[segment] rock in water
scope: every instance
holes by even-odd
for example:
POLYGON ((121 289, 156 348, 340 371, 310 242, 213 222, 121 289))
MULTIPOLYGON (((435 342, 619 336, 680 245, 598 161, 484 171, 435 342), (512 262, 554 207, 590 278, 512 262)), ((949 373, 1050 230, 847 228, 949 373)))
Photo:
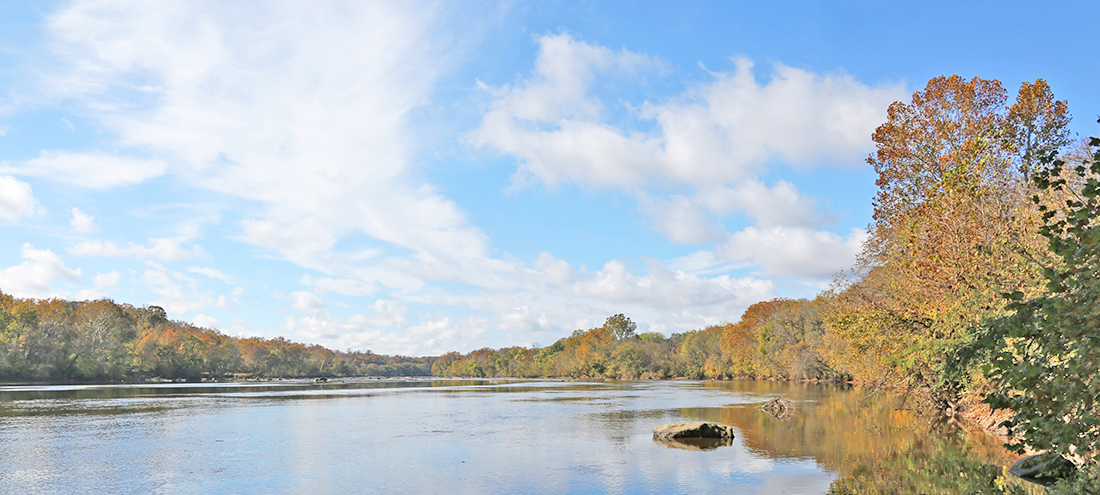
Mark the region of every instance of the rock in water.
POLYGON ((653 437, 655 442, 670 448, 674 448, 690 450, 712 450, 722 446, 731 446, 734 436, 733 427, 710 422, 695 422, 689 423, 672 424, 656 427, 653 431, 653 437))
POLYGON ((733 427, 709 422, 694 422, 690 423, 671 424, 657 427, 653 430, 654 438, 671 439, 698 438, 726 438, 730 439, 734 438, 734 432, 733 427))

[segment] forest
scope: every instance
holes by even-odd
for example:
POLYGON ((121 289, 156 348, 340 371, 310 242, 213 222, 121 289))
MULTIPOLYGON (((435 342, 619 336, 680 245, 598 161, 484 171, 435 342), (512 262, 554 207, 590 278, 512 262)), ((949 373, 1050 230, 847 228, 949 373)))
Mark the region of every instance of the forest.
POLYGON ((428 358, 377 355, 370 352, 340 352, 281 339, 237 338, 170 319, 158 306, 134 307, 109 301, 24 300, 0 294, 0 378, 7 380, 117 380, 155 377, 184 378, 433 375, 455 377, 561 377, 631 379, 700 378, 855 381, 875 387, 918 391, 929 407, 1004 426, 1025 440, 1014 448, 1049 450, 1092 463, 1100 449, 1100 226, 1100 139, 1075 139, 1069 130, 1070 112, 1043 79, 1022 83, 1012 99, 1000 81, 956 76, 935 77, 908 102, 894 102, 872 137, 876 150, 866 159, 877 175, 873 220, 857 262, 814 299, 778 299, 754 304, 735 322, 669 336, 637 332, 637 325, 624 314, 611 315, 601 327, 577 330, 549 346, 483 349, 428 358))
POLYGON ((107 300, 74 302, 57 299, 40 300, 20 299, 0 293, 0 381, 108 381, 154 379, 197 381, 236 378, 367 376, 409 376, 429 374, 433 359, 383 355, 358 351, 338 352, 316 345, 305 345, 284 339, 236 338, 211 329, 199 328, 185 322, 170 320, 163 309, 156 306, 136 307, 107 300))

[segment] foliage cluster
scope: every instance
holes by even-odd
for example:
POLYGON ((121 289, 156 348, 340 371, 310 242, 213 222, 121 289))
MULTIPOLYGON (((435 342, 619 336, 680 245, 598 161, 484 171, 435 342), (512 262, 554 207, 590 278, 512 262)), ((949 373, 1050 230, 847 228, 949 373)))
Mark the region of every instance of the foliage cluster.
POLYGON ((339 352, 315 345, 304 345, 283 339, 237 338, 182 322, 169 320, 164 310, 156 306, 135 307, 106 300, 75 302, 56 299, 43 300, 21 299, 0 293, 0 380, 98 381, 159 377, 167 379, 217 379, 232 376, 265 377, 370 376, 405 376, 430 374, 431 359, 379 355, 369 352, 339 352))
MULTIPOLYGON (((1016 411, 1016 415, 1008 424, 1024 437, 1029 446, 1090 459, 1100 455, 1100 350, 1100 184, 1100 152, 1099 148, 1090 159, 1070 165, 1050 154, 1042 159, 1043 166, 1035 175, 1035 182, 1041 192, 1065 193, 1066 199, 1060 204, 1046 205, 1038 193, 1032 198, 1045 221, 1039 230, 1049 241, 1050 249, 1060 262, 1044 269, 1047 291, 1029 299, 1021 292, 1010 293, 1012 314, 991 322, 989 337, 996 348, 991 365, 987 365, 998 388, 987 400, 995 407, 1016 411)), ((1100 147, 1100 139, 1092 138, 1090 146, 1100 147)))

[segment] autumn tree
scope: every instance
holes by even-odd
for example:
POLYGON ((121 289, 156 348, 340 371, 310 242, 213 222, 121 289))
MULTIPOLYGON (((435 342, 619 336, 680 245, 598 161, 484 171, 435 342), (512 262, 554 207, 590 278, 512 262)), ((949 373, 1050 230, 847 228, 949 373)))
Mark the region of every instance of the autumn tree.
POLYGON ((888 119, 872 136, 877 149, 867 160, 878 175, 873 220, 868 239, 852 277, 838 287, 836 302, 839 306, 830 319, 836 331, 874 352, 866 358, 881 360, 887 368, 902 371, 899 381, 930 384, 939 378, 943 356, 983 320, 1003 310, 1002 292, 1017 290, 1033 292, 1041 288, 1039 265, 1034 261, 1045 257, 1045 246, 1037 232, 1035 207, 1027 200, 1031 190, 1025 174, 1028 162, 1036 152, 1064 147, 1068 118, 1065 102, 1055 102, 1044 80, 1022 84, 1014 104, 1007 106, 1007 94, 999 81, 975 78, 969 80, 956 76, 933 78, 922 91, 915 92, 910 103, 896 102, 888 108, 888 119))
POLYGON ((637 325, 627 317, 620 313, 607 318, 603 328, 612 334, 615 339, 620 340, 633 337, 636 331, 637 325))

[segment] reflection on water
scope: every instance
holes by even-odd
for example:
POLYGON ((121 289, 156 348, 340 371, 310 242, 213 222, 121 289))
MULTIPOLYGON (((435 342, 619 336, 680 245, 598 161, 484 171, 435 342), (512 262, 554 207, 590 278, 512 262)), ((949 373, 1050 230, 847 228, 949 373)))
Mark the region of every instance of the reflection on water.
POLYGON ((653 442, 669 448, 675 448, 687 450, 705 451, 706 450, 714 450, 721 447, 733 446, 733 438, 662 438, 654 437, 653 442))
POLYGON ((758 494, 939 493, 1023 493, 1031 487, 1014 482, 1002 469, 1013 461, 992 437, 908 411, 891 398, 866 399, 861 389, 781 382, 569 382, 551 381, 363 380, 322 384, 289 381, 261 383, 88 386, 0 387, 0 493, 467 493, 754 493, 758 494), (736 437, 726 445, 666 445, 652 440, 652 428, 664 424, 704 420, 736 426, 736 437), (755 406, 775 397, 790 397, 798 406, 784 418, 774 418, 755 406))

